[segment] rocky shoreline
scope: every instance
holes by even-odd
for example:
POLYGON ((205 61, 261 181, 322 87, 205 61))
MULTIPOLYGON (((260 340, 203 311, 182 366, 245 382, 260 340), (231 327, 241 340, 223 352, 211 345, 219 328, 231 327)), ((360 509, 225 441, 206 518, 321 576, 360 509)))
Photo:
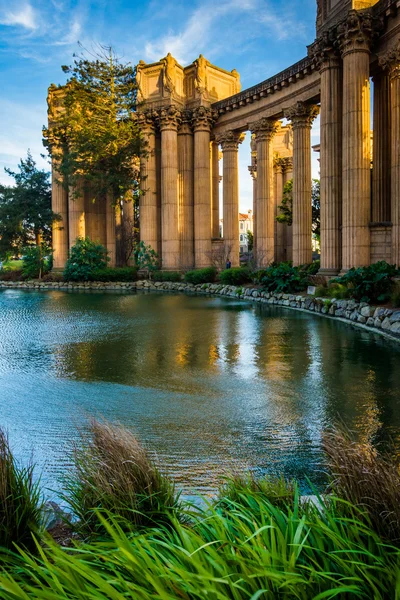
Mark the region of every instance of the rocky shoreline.
POLYGON ((105 283, 101 282, 81 282, 77 283, 32 281, 24 282, 12 282, 0 281, 0 289, 15 289, 44 291, 49 290, 72 291, 114 291, 129 292, 138 290, 149 291, 160 291, 215 295, 242 299, 247 301, 280 306, 314 313, 341 320, 370 331, 388 336, 395 340, 400 341, 400 309, 376 307, 364 302, 357 302, 353 300, 340 300, 292 294, 272 293, 263 291, 257 288, 244 286, 231 286, 218 283, 208 283, 196 285, 182 282, 154 282, 146 280, 139 280, 134 282, 105 283))

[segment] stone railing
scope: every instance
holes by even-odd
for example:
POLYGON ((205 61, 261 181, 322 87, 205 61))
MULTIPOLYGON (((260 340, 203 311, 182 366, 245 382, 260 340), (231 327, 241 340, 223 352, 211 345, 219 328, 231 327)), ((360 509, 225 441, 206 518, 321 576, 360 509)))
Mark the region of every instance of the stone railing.
POLYGON ((235 108, 261 98, 277 91, 291 83, 311 73, 314 69, 313 61, 310 58, 306 57, 288 68, 252 87, 248 88, 237 94, 212 104, 212 108, 221 113, 225 112, 231 108, 235 108))
POLYGON ((385 334, 400 341, 400 310, 372 306, 364 302, 359 303, 353 300, 339 300, 291 294, 273 293, 266 292, 256 288, 216 284, 201 284, 195 285, 182 282, 175 283, 169 282, 154 282, 143 280, 135 282, 108 283, 98 282, 67 283, 63 282, 8 282, 0 281, 0 289, 38 290, 93 291, 109 291, 130 292, 140 290, 146 291, 179 292, 213 295, 242 299, 247 301, 269 305, 273 305, 310 312, 341 320, 376 333, 385 334))

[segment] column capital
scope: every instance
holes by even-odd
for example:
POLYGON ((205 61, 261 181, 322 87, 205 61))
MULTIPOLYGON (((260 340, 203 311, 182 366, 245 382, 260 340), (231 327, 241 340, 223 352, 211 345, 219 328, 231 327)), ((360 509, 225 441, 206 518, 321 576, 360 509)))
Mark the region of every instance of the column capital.
POLYGON ((308 47, 308 55, 313 61, 317 69, 322 72, 328 69, 339 68, 340 66, 340 52, 335 46, 335 37, 336 29, 330 29, 322 34, 315 42, 308 47))
POLYGON ((285 160, 284 158, 277 156, 278 157, 274 157, 273 165, 277 172, 283 173, 286 169, 286 165, 285 160))
POLYGON ((137 113, 137 122, 142 133, 145 134, 154 133, 156 126, 156 113, 152 110, 145 110, 147 111, 137 113))
POLYGON ((256 142, 265 141, 271 141, 279 128, 279 125, 277 121, 266 118, 262 118, 257 121, 250 124, 251 132, 255 134, 256 142))
POLYGON ((293 171, 293 157, 287 157, 281 159, 283 171, 286 173, 287 172, 293 171))
POLYGON ((379 64, 384 70, 388 71, 391 79, 396 79, 400 78, 400 40, 395 45, 379 58, 379 64))
POLYGON ((319 107, 315 105, 310 105, 305 103, 299 100, 296 104, 290 107, 284 111, 284 116, 291 121, 294 129, 299 128, 311 128, 314 119, 318 116, 319 112, 319 107))
POLYGON ((210 132, 212 126, 214 122, 214 115, 212 109, 204 106, 199 106, 192 111, 192 124, 194 131, 205 131, 210 132))
POLYGON ((238 151, 238 146, 243 142, 245 135, 244 133, 238 132, 232 130, 222 133, 216 135, 216 139, 217 143, 222 145, 221 146, 224 153, 227 150, 233 150, 238 151))
POLYGON ((186 109, 181 111, 181 113, 179 123, 178 135, 192 134, 193 133, 192 124, 192 111, 186 109))
POLYGON ((337 41, 342 57, 353 52, 370 52, 373 43, 383 26, 382 20, 373 17, 371 13, 367 11, 362 12, 355 10, 350 10, 345 20, 340 23, 337 27, 337 41))
POLYGON ((172 130, 177 131, 178 127, 181 122, 181 111, 174 105, 167 106, 169 107, 159 109, 157 116, 158 123, 161 131, 168 130, 172 130))

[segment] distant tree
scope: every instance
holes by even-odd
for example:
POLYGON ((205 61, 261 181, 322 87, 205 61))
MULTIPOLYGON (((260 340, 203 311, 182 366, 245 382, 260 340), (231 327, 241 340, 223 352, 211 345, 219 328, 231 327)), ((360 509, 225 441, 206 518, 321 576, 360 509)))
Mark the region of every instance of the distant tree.
POLYGON ((248 249, 250 253, 253 249, 254 241, 253 231, 252 233, 249 229, 246 233, 248 249))
MULTIPOLYGON (((280 213, 276 218, 277 222, 284 223, 288 225, 292 225, 293 219, 293 179, 290 179, 285 185, 283 189, 283 195, 281 204, 279 205, 280 213)), ((312 208, 312 231, 319 240, 320 234, 320 181, 317 179, 313 179, 312 184, 312 192, 311 196, 312 208)))
POLYGON ((136 104, 137 85, 136 80, 136 69, 128 63, 122 63, 111 47, 99 46, 94 54, 82 53, 74 56, 75 60, 72 66, 62 66, 63 72, 70 76, 66 85, 58 88, 53 86, 53 96, 50 92, 50 127, 44 130, 44 144, 56 162, 62 184, 70 190, 79 190, 83 189, 91 194, 93 199, 106 196, 115 205, 128 193, 138 189, 138 174, 136 157, 145 152, 145 145, 137 121, 133 116, 136 104))
POLYGON ((40 245, 42 241, 51 246, 52 223, 60 218, 51 210, 51 194, 50 173, 38 169, 28 149, 27 158, 21 160, 18 166, 18 172, 14 172, 6 167, 5 172, 15 180, 15 186, 0 185, 0 256, 4 256, 21 253, 23 247, 32 244, 40 245))

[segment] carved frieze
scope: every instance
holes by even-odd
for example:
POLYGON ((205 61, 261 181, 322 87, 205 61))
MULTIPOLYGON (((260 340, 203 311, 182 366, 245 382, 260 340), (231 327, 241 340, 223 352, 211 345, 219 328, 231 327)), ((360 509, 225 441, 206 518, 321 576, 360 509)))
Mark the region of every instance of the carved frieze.
POLYGON ((400 78, 400 41, 398 41, 396 45, 390 49, 384 54, 379 58, 379 63, 382 68, 389 71, 389 74, 392 79, 396 78, 400 78))
POLYGON ((295 104, 284 111, 284 116, 291 121, 292 125, 294 129, 298 128, 302 128, 306 127, 311 128, 313 122, 319 113, 319 107, 315 105, 310 105, 300 101, 295 104))

